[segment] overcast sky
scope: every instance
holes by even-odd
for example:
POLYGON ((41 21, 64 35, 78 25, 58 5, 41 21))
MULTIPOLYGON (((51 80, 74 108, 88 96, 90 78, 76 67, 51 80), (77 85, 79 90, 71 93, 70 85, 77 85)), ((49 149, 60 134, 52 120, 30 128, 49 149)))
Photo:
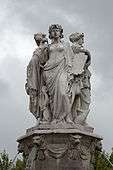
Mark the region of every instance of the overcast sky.
POLYGON ((113 146, 113 56, 113 42, 113 1, 111 0, 0 0, 0 152, 5 148, 13 158, 17 148, 16 139, 25 133, 26 128, 36 125, 35 118, 29 113, 28 106, 28 97, 25 92, 24 87, 26 76, 26 67, 36 46, 33 37, 34 33, 41 32, 48 34, 48 26, 51 24, 58 23, 63 26, 65 38, 68 39, 69 34, 73 32, 85 32, 85 47, 91 52, 92 62, 90 69, 92 73, 91 84, 92 82, 92 99, 91 110, 88 119, 88 123, 95 128, 95 133, 104 137, 103 146, 108 152, 113 146))

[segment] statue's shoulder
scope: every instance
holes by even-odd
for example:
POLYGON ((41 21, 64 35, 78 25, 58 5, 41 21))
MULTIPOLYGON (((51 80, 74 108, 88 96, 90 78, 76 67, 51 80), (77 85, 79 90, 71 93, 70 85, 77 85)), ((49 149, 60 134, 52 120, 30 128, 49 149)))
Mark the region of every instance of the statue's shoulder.
POLYGON ((36 48, 33 53, 33 55, 39 55, 40 49, 38 48, 36 48))
POLYGON ((90 53, 90 51, 88 49, 84 48, 82 48, 86 53, 90 53))
POLYGON ((70 43, 67 41, 61 41, 61 43, 62 43, 64 47, 70 47, 70 43))

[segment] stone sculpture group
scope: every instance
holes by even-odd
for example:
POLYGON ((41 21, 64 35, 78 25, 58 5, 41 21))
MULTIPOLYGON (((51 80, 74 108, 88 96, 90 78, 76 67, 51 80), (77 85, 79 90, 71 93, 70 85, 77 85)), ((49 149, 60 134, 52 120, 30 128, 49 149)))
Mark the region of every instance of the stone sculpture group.
POLYGON ((57 24, 54 24, 49 26, 49 34, 50 44, 48 39, 44 33, 38 33, 34 35, 37 46, 36 50, 33 53, 33 55, 27 67, 27 80, 25 86, 26 91, 29 96, 29 110, 35 117, 39 123, 35 126, 31 128, 27 129, 26 134, 18 139, 19 144, 18 148, 19 152, 22 152, 24 156, 26 165, 26 170, 90 170, 94 170, 95 158, 95 153, 97 149, 101 149, 101 142, 102 138, 94 134, 93 133, 93 128, 88 125, 86 121, 89 111, 91 93, 91 89, 90 80, 91 74, 89 70, 89 67, 91 63, 91 56, 89 51, 83 47, 84 41, 84 34, 76 32, 69 35, 69 42, 63 41, 63 29, 61 25, 57 24))
POLYGON ((90 78, 91 74, 88 68, 91 62, 91 57, 90 52, 83 47, 84 39, 84 33, 72 33, 69 37, 70 41, 72 44, 71 46, 69 42, 62 41, 63 35, 63 29, 60 25, 56 24, 49 27, 49 37, 51 41, 49 45, 45 34, 41 33, 38 33, 34 35, 35 40, 38 46, 38 47, 34 52, 31 60, 27 68, 27 76, 26 91, 30 98, 30 112, 37 118, 35 119, 40 119, 40 123, 52 124, 63 123, 75 124, 77 123, 84 124, 86 119, 89 112, 90 98, 90 78))

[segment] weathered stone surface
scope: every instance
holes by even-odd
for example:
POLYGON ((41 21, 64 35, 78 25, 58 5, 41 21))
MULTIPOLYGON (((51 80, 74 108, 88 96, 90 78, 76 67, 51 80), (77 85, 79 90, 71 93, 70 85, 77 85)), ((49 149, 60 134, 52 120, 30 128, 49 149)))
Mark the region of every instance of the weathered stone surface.
POLYGON ((18 139, 19 144, 18 149, 19 151, 24 153, 26 161, 26 170, 54 170, 52 169, 59 170, 66 170, 64 169, 71 170, 93 170, 94 159, 96 147, 97 147, 102 138, 98 136, 91 133, 86 132, 82 132, 74 129, 56 129, 52 130, 35 130, 31 132, 27 132, 26 135, 18 139))
POLYGON ((82 54, 76 54, 74 58, 73 57, 72 65, 73 63, 72 71, 75 75, 82 74, 84 72, 84 68, 87 58, 87 56, 86 55, 81 53, 82 54))
POLYGON ((88 68, 91 62, 91 57, 90 52, 83 47, 84 39, 84 33, 73 33, 69 36, 70 42, 65 42, 61 40, 63 37, 63 29, 61 25, 57 24, 54 24, 49 26, 49 37, 51 41, 49 45, 45 33, 38 33, 33 36, 37 44, 38 48, 35 50, 27 68, 27 81, 25 87, 30 100, 29 110, 35 117, 39 122, 37 126, 27 129, 25 135, 21 137, 17 140, 19 144, 17 149, 24 155, 26 164, 26 170, 90 170, 94 170, 95 157, 95 153, 96 149, 101 149, 101 137, 93 134, 93 128, 86 124, 86 120, 89 113, 90 97, 91 96, 90 92, 91 88, 90 81, 91 74, 88 68), (72 45, 69 45, 71 41, 72 45))
POLYGON ((83 46, 84 34, 80 33, 74 33, 70 35, 70 41, 72 42, 72 46, 67 42, 62 41, 63 35, 63 29, 61 25, 57 24, 54 24, 49 26, 49 37, 51 41, 49 45, 45 34, 41 33, 37 33, 34 37, 38 47, 34 52, 32 57, 27 68, 27 74, 26 91, 30 98, 30 112, 37 118, 35 119, 40 119, 41 123, 45 122, 49 123, 51 122, 56 124, 60 122, 67 123, 84 124, 89 113, 90 97, 90 77, 91 75, 88 69, 91 60, 91 56, 88 50, 84 49, 83 46))
POLYGON ((87 125, 74 124, 60 123, 55 124, 54 122, 54 124, 48 123, 50 124, 46 123, 48 124, 41 124, 43 123, 40 124, 35 126, 28 129, 27 128, 27 133, 35 132, 33 131, 36 130, 47 130, 45 131, 49 130, 47 131, 53 131, 51 130, 55 131, 59 130, 58 131, 60 130, 62 132, 63 130, 65 134, 65 129, 69 130, 70 129, 74 131, 78 130, 79 131, 92 133, 94 129, 93 127, 89 126, 86 124, 87 125))

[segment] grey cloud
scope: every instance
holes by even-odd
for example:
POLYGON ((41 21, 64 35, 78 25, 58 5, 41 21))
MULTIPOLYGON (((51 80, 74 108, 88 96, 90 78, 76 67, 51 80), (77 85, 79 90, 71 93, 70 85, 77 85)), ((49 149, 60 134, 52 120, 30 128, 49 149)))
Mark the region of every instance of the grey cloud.
POLYGON ((2 78, 0 78, 0 98, 1 100, 6 97, 10 90, 10 86, 9 83, 2 78))

